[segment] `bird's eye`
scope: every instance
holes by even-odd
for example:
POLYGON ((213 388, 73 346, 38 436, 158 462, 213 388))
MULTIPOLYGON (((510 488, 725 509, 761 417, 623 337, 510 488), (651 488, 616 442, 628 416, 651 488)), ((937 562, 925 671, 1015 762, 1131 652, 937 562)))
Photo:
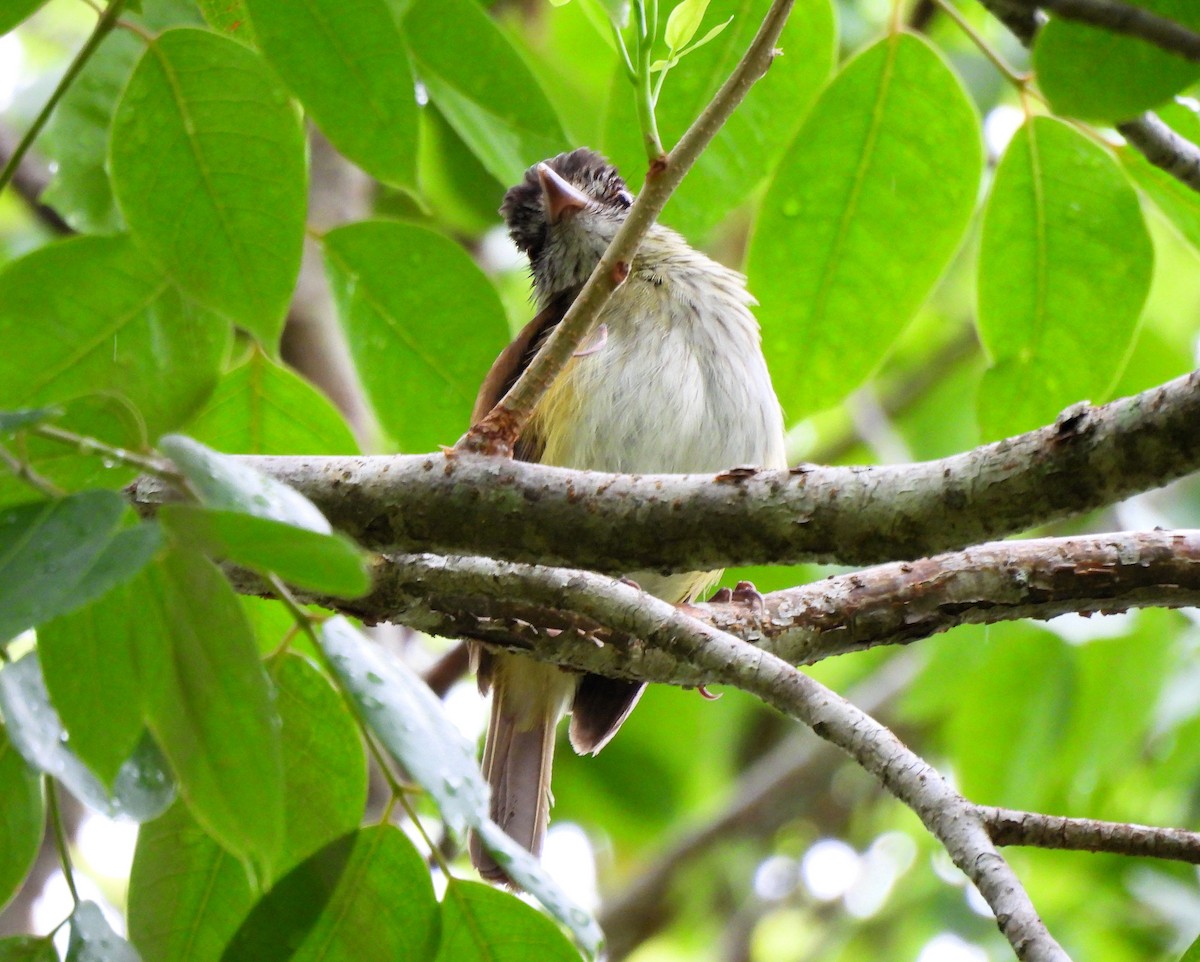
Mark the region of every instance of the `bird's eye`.
POLYGON ((616 196, 617 202, 624 208, 629 208, 632 204, 634 200, 634 197, 630 191, 626 189, 621 189, 616 196))

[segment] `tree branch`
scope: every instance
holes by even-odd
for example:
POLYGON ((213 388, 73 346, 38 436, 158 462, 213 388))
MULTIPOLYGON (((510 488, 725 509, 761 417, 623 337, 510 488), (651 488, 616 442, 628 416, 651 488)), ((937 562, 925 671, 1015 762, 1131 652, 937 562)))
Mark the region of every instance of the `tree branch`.
MULTIPOLYGON (((800 467, 789 470, 734 469, 719 475, 612 475, 466 455, 445 454, 367 458, 250 457, 246 462, 298 489, 316 503, 335 526, 371 550, 473 554, 614 572, 647 569, 698 570, 748 564, 785 564, 809 561, 866 564, 923 556, 976 543, 1088 511, 1166 483, 1200 467, 1200 372, 1101 407, 1075 406, 1053 425, 938 461, 878 467, 800 467)), ((133 494, 148 509, 165 495, 161 486, 143 478, 133 494)))
POLYGON ((1124 34, 1144 40, 1168 52, 1192 61, 1200 61, 1200 35, 1176 21, 1159 15, 1149 10, 1116 0, 1009 0, 1014 4, 1033 10, 1039 8, 1050 11, 1064 19, 1077 21, 1101 28, 1110 32, 1124 34))
POLYGON ((1109 853, 1174 860, 1200 865, 1200 834, 1179 829, 1151 827, 1137 824, 1064 817, 992 807, 980 807, 980 813, 994 842, 1002 846, 1015 845, 1109 853))
POLYGON ((766 72, 775 56, 775 46, 795 0, 774 0, 747 51, 709 103, 669 153, 649 170, 644 186, 623 223, 581 291, 542 349, 495 408, 459 442, 459 450, 487 453, 509 452, 540 398, 580 344, 614 291, 624 280, 640 243, 690 168, 754 85, 766 72))

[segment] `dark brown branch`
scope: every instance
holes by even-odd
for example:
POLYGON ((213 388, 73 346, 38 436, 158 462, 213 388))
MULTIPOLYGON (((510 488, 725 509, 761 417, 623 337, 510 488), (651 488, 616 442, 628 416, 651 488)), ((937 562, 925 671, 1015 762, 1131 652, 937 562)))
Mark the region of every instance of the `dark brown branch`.
MULTIPOLYGON (((12 182, 14 189, 41 223, 53 233, 61 235, 73 234, 74 230, 55 210, 38 200, 50 182, 50 173, 46 166, 30 152, 22 157, 14 171, 12 182)), ((17 149, 18 137, 6 127, 0 126, 0 168, 8 163, 17 149)))
POLYGON ((992 807, 981 807, 980 812, 995 843, 1002 846, 1031 846, 1050 849, 1063 849, 1157 858, 1200 864, 1200 834, 1180 829, 1152 827, 1136 824, 1063 817, 992 807))
MULTIPOLYGON (((1050 426, 938 461, 879 467, 798 467, 790 471, 741 469, 717 475, 616 475, 568 470, 495 458, 449 454, 371 458, 246 458, 247 462, 300 490, 315 502, 335 526, 372 550, 474 554, 615 572, 649 568, 695 570, 736 565, 812 561, 865 564, 931 555, 1079 514, 1165 484, 1200 467, 1200 372, 1101 407, 1076 406, 1050 426)), ((162 498, 162 486, 144 480, 134 494, 143 503, 162 498)))
POLYGON ((1147 9, 1116 0, 1009 0, 1013 4, 1032 9, 1040 8, 1051 12, 1064 19, 1073 20, 1114 32, 1142 39, 1170 53, 1192 61, 1200 61, 1200 35, 1174 20, 1159 15, 1147 9))

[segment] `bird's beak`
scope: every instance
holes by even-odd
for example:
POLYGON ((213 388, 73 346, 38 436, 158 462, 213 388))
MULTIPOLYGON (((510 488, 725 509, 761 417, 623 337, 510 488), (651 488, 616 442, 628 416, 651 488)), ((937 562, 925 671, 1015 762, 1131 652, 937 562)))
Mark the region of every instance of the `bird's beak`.
POLYGON ((587 196, 559 175, 545 163, 540 163, 537 167, 537 172, 542 189, 545 209, 549 223, 555 224, 567 213, 584 209, 589 203, 587 196))

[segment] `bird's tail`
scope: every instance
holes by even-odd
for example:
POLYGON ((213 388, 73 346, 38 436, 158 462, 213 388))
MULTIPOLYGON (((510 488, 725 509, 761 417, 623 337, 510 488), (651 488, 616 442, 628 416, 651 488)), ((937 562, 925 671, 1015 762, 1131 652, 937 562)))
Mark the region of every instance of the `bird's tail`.
MULTIPOLYGON (((506 833, 536 857, 540 855, 548 823, 551 799, 550 781, 557 724, 570 701, 576 678, 553 666, 540 664, 519 656, 497 655, 492 670, 492 705, 482 767, 491 789, 490 816, 506 833)), ((477 835, 471 835, 470 848, 472 860, 481 876, 490 881, 511 883, 502 867, 482 846, 477 835)))

